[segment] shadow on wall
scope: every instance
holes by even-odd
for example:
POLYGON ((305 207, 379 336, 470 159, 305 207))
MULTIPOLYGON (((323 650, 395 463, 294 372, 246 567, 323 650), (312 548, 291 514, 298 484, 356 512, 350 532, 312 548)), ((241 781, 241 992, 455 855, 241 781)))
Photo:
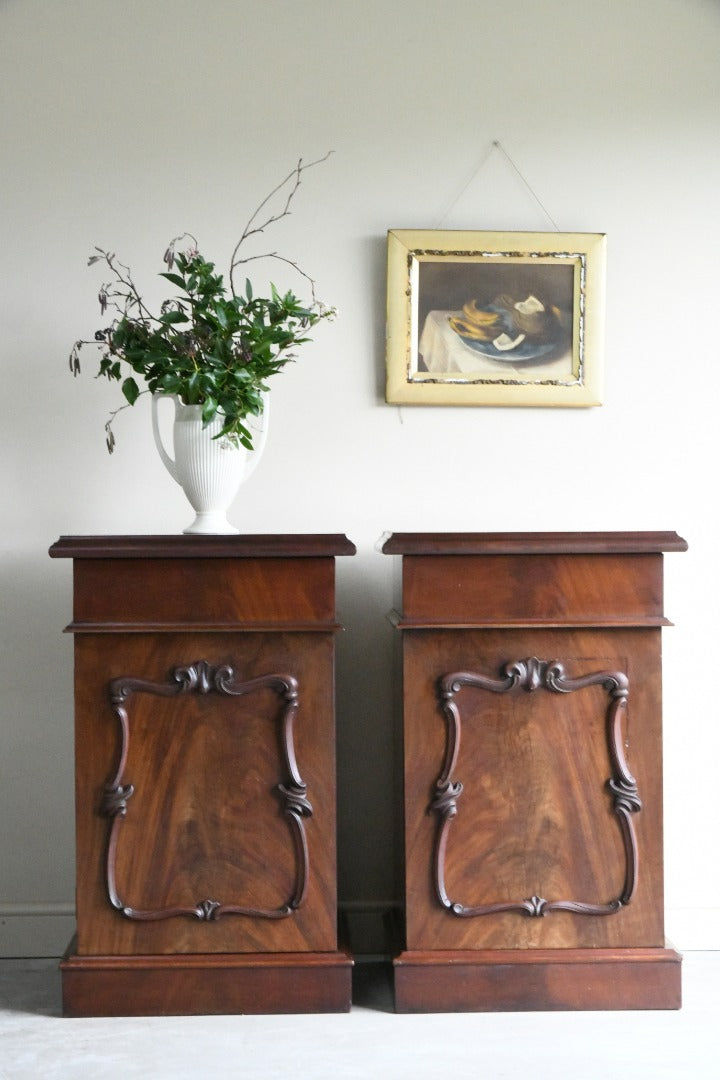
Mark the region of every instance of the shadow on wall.
POLYGON ((6 556, 0 569, 0 593, 2 612, 0 652, 0 819, 4 823, 0 838, 0 904, 18 908, 71 901, 74 893, 73 800, 73 680, 72 639, 61 632, 71 617, 72 605, 70 575, 56 572, 44 548, 21 558, 6 556))
POLYGON ((373 354, 375 358, 376 402, 382 404, 385 400, 385 383, 386 377, 385 354, 386 303, 387 293, 387 243, 386 235, 368 238, 363 242, 369 267, 369 274, 366 279, 373 284, 368 296, 370 307, 370 318, 374 331, 373 354))
POLYGON ((338 809, 338 862, 340 902, 354 911, 375 912, 380 919, 400 895, 401 804, 395 764, 400 723, 399 703, 395 694, 396 632, 388 617, 392 606, 392 595, 388 585, 393 561, 375 552, 360 553, 350 560, 338 560, 338 612, 345 629, 337 639, 336 698, 338 809))

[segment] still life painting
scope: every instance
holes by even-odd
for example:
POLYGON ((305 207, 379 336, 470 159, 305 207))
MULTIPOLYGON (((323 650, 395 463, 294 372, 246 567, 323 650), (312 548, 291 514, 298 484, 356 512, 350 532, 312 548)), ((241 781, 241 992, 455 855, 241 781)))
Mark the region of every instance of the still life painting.
POLYGON ((409 404, 486 405, 601 405, 601 355, 604 302, 605 236, 598 234, 461 232, 430 230, 391 230, 388 234, 387 402, 409 404))

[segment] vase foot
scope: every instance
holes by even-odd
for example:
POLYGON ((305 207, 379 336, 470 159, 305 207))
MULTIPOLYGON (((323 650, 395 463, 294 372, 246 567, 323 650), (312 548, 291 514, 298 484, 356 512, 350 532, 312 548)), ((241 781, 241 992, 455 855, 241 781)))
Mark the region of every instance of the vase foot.
POLYGON ((213 512, 198 512, 193 522, 183 530, 183 534, 210 534, 219 535, 238 534, 239 530, 228 522, 223 513, 213 512))

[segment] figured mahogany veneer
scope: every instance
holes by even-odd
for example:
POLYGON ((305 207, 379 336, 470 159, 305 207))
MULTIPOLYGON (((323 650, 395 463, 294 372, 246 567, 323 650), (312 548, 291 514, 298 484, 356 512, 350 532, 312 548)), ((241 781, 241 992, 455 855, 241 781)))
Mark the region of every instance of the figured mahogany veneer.
POLYGON ((62 965, 64 1009, 68 1015, 129 1015, 208 1012, 339 1011, 349 1009, 351 960, 338 950, 336 902, 334 712, 335 556, 355 551, 345 537, 182 537, 62 538, 50 554, 74 559, 74 617, 69 629, 75 636, 77 939, 62 965))
POLYGON ((396 1004, 399 1011, 522 1008, 674 1008, 680 1002, 680 957, 665 946, 663 919, 661 707, 662 551, 686 549, 675 533, 561 534, 402 534, 389 537, 383 551, 403 556, 398 623, 403 650, 406 949, 395 963, 396 1004))
POLYGON ((294 749, 293 724, 299 706, 298 682, 293 676, 264 675, 240 684, 235 681, 235 673, 228 664, 213 669, 204 660, 192 665, 176 669, 168 682, 161 684, 138 679, 115 679, 109 685, 110 699, 120 724, 121 736, 120 760, 116 774, 105 787, 101 808, 101 814, 113 819, 107 850, 106 877, 108 896, 112 907, 131 920, 153 921, 189 914, 201 920, 214 920, 228 914, 274 919, 286 918, 295 912, 305 900, 309 870, 308 847, 303 818, 311 816, 314 810, 306 796, 307 786, 300 777, 294 749), (284 781, 275 786, 282 799, 282 810, 290 824, 297 860, 292 892, 286 903, 270 908, 253 907, 206 899, 192 906, 175 905, 147 910, 139 910, 124 903, 119 895, 116 870, 118 855, 117 849, 128 801, 134 793, 134 785, 123 782, 130 748, 130 721, 127 707, 131 696, 139 692, 168 697, 190 692, 208 694, 214 691, 234 698, 268 688, 280 695, 284 703, 280 719, 284 781))
POLYGON ((569 679, 562 664, 543 662, 534 657, 506 665, 500 679, 462 672, 441 678, 440 693, 448 725, 447 749, 442 774, 437 782, 431 807, 439 817, 435 856, 435 889, 440 902, 456 916, 469 917, 515 911, 538 917, 545 916, 554 911, 565 911, 587 915, 610 915, 631 902, 635 892, 638 868, 637 844, 631 815, 642 808, 635 780, 629 772, 623 749, 624 733, 620 722, 628 697, 628 680, 624 674, 615 672, 597 672, 575 679, 569 679), (590 903, 586 901, 566 899, 548 900, 535 894, 526 899, 473 906, 451 901, 445 887, 445 860, 449 827, 457 813, 457 801, 463 791, 463 784, 453 778, 460 750, 461 726, 456 697, 464 687, 488 690, 494 693, 505 693, 519 687, 530 693, 544 687, 557 693, 568 693, 600 684, 607 690, 610 700, 607 717, 608 762, 614 771, 606 784, 613 796, 613 807, 619 818, 626 856, 625 874, 621 894, 608 902, 590 903))

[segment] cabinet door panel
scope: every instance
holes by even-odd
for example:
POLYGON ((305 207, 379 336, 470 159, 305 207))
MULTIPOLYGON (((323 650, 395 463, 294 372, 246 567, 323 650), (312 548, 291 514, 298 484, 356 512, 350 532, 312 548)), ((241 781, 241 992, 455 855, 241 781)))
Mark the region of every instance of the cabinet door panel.
POLYGON ((420 631, 404 634, 407 938, 409 949, 557 948, 663 945, 661 852, 659 630, 570 631, 537 629, 517 631, 420 631), (441 680, 454 673, 463 673, 454 690, 441 680), (514 681, 506 672, 519 664, 514 681))
POLYGON ((335 844, 333 724, 333 641, 324 633, 201 634, 78 635, 76 660, 78 824, 78 954, 82 954, 333 950, 336 946, 334 865, 335 844))

